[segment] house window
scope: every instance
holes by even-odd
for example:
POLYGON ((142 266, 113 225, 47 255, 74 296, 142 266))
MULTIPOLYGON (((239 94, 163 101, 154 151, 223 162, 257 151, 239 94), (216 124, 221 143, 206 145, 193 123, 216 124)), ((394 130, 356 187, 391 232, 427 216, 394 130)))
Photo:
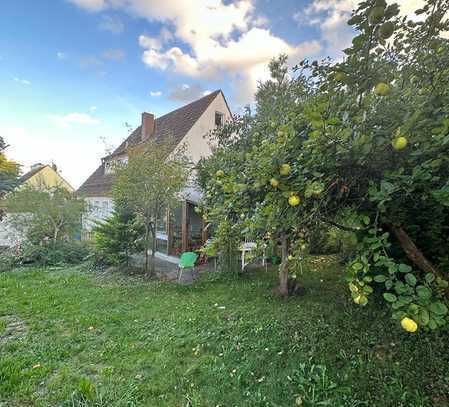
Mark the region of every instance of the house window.
POLYGON ((126 156, 122 156, 124 157, 119 157, 105 162, 105 174, 112 174, 116 171, 116 167, 119 167, 127 165, 128 161, 128 157, 126 156))
POLYGON ((215 125, 216 127, 220 127, 223 126, 223 120, 224 116, 223 114, 219 112, 215 112, 215 125))
POLYGON ((111 174, 113 172, 112 163, 110 161, 106 161, 105 164, 105 174, 111 174))

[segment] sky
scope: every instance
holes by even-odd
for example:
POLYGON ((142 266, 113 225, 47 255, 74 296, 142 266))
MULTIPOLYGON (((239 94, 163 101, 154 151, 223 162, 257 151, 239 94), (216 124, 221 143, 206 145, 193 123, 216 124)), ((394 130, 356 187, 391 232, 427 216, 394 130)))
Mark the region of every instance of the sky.
MULTIPOLYGON (((8 156, 21 163, 23 173, 34 163, 56 163, 62 175, 76 188, 96 169, 106 152, 121 142, 129 134, 129 127, 138 127, 142 111, 153 112, 157 117, 217 89, 222 89, 232 110, 236 112, 252 102, 257 82, 268 78, 267 65, 270 59, 282 53, 287 53, 292 66, 303 58, 314 59, 329 56, 335 59, 341 58, 341 50, 350 44, 352 33, 346 22, 358 0, 42 0, 5 0, 0 7, 0 134, 9 143, 8 156)), ((399 0, 402 10, 406 14, 417 8, 423 0, 399 0)))

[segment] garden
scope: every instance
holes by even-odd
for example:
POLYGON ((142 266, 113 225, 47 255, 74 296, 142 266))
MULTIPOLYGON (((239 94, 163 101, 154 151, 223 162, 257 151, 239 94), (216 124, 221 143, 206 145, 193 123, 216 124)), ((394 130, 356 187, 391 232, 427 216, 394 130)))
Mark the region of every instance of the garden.
POLYGON ((8 406, 266 406, 444 406, 448 403, 449 385, 447 336, 435 333, 411 335, 396 327, 379 297, 368 307, 358 308, 345 293, 344 271, 332 257, 316 256, 306 262, 303 281, 307 288, 303 295, 284 300, 273 292, 277 279, 277 269, 253 268, 238 278, 222 273, 206 275, 199 283, 187 287, 120 273, 100 273, 84 266, 49 268, 28 268, 0 274, 0 403, 8 406))
POLYGON ((129 162, 117 168, 113 192, 115 211, 111 218, 96 225, 90 244, 78 240, 86 204, 80 197, 58 189, 50 191, 14 190, 19 170, 4 154, 6 146, 0 137, 0 216, 8 215, 16 228, 28 237, 25 245, 0 252, 0 405, 127 406, 449 406, 449 253, 449 20, 449 3, 442 0, 427 0, 411 20, 400 15, 399 6, 380 0, 361 1, 348 22, 356 33, 342 60, 300 61, 292 70, 285 54, 271 60, 271 78, 258 86, 254 105, 208 135, 214 152, 195 167, 203 199, 197 210, 211 236, 201 251, 202 259, 218 257, 218 273, 205 273, 193 286, 182 286, 155 279, 155 244, 159 221, 176 202, 193 168, 182 152, 173 158, 170 145, 152 145, 147 150, 130 152, 129 162), (244 242, 253 243, 252 264, 240 273, 239 251, 244 242), (141 273, 131 274, 130 259, 135 253, 145 253, 141 273), (270 264, 259 267, 261 257, 270 264))

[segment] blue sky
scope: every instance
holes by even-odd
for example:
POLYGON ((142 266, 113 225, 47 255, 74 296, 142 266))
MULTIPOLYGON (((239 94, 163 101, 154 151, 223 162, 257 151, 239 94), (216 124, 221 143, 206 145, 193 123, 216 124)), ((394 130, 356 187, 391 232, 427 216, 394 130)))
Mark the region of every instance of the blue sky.
POLYGON ((289 54, 291 65, 305 57, 314 58, 330 55, 338 58, 340 50, 349 44, 351 33, 345 22, 357 0, 57 0, 15 0, 2 2, 0 18, 0 133, 10 143, 9 155, 20 162, 25 170, 33 163, 54 161, 68 180, 77 188, 95 168, 108 147, 116 145, 127 135, 126 122, 137 127, 142 110, 152 112, 159 116, 220 87, 224 91, 232 110, 237 111, 252 100, 257 81, 267 78, 266 66, 270 58, 282 52, 289 54))

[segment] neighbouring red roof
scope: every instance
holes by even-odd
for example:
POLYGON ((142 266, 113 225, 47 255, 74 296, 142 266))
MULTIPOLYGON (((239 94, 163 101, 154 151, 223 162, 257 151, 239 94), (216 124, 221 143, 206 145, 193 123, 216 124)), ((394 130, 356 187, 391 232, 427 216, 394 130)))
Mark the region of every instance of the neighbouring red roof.
MULTIPOLYGON (((155 124, 155 140, 163 140, 169 137, 173 140, 175 145, 179 144, 184 137, 205 111, 216 97, 222 90, 217 90, 197 100, 156 119, 155 124)), ((86 181, 82 184, 77 193, 84 196, 106 196, 110 194, 114 178, 112 174, 106 174, 103 162, 86 181)), ((141 143, 141 126, 138 126, 129 136, 111 155, 118 155, 125 152, 127 148, 141 143)))

